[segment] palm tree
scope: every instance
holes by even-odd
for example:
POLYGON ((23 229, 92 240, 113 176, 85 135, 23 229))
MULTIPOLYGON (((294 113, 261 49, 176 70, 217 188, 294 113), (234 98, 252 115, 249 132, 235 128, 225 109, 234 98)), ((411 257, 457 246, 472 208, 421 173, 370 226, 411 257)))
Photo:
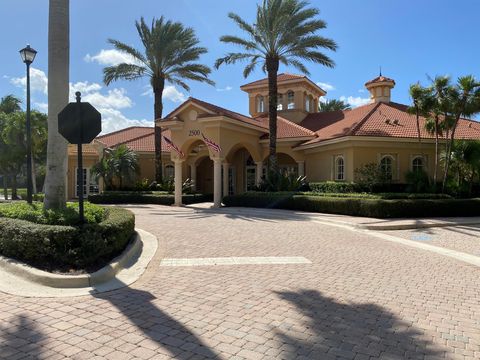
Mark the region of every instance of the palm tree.
POLYGON ((233 64, 239 61, 249 61, 243 72, 244 78, 248 77, 259 63, 268 76, 269 98, 269 173, 278 172, 278 168, 276 152, 277 124, 277 76, 280 63, 286 66, 292 66, 308 76, 310 74, 302 61, 309 61, 333 68, 335 62, 318 50, 323 48, 335 51, 338 45, 332 40, 316 34, 320 30, 326 28, 326 23, 318 18, 319 10, 315 8, 308 8, 308 2, 299 0, 263 0, 262 4, 257 6, 256 20, 254 24, 249 24, 234 12, 228 15, 247 35, 246 39, 236 36, 223 36, 219 39, 225 43, 233 44, 242 47, 244 51, 229 53, 216 61, 215 65, 217 69, 223 64, 233 64))
POLYGON ((66 191, 65 180, 67 172, 67 141, 58 133, 58 113, 68 104, 69 90, 69 0, 49 0, 49 7, 48 53, 48 73, 49 77, 48 86, 48 130, 47 163, 45 185, 45 194, 44 205, 46 209, 60 209, 65 207, 66 201, 66 191))
MULTIPOLYGON (((166 82, 178 85, 188 91, 189 87, 185 81, 190 80, 214 84, 208 77, 211 71, 209 67, 201 64, 195 63, 201 55, 207 52, 206 48, 198 46, 199 42, 193 29, 184 27, 180 22, 166 21, 163 16, 159 19, 153 19, 150 28, 145 22, 143 16, 135 25, 143 46, 143 51, 138 50, 124 43, 111 39, 107 41, 118 50, 129 55, 134 59, 134 63, 123 63, 113 66, 105 67, 104 72, 104 81, 107 86, 112 82, 120 79, 127 80, 134 80, 144 77, 148 77, 154 93, 154 119, 161 119, 163 110, 162 97, 166 82)), ((162 179, 161 141, 162 143, 161 127, 155 125, 155 167, 156 181, 160 183, 162 179)))
POLYGON ((343 102, 345 101, 334 99, 330 99, 332 100, 328 100, 319 102, 319 111, 322 112, 338 111, 351 110, 351 108, 350 104, 343 102))
POLYGON ((21 106, 20 108, 21 100, 13 95, 10 94, 5 96, 0 99, 0 112, 7 113, 7 114, 15 112, 21 111, 21 106))
POLYGON ((461 117, 470 117, 480 112, 480 83, 473 75, 469 75, 458 78, 457 83, 454 87, 450 87, 446 96, 446 102, 449 103, 449 112, 448 116, 452 119, 451 131, 449 139, 447 139, 447 150, 442 188, 444 191, 448 176, 453 144, 455 140, 455 132, 461 117))
POLYGON ((123 144, 115 148, 106 150, 106 156, 101 159, 98 163, 93 166, 92 173, 98 178, 103 178, 108 188, 113 188, 113 181, 116 177, 118 181, 119 187, 122 190, 125 180, 129 181, 133 180, 134 175, 139 172, 139 166, 138 157, 136 153, 125 145, 123 144))

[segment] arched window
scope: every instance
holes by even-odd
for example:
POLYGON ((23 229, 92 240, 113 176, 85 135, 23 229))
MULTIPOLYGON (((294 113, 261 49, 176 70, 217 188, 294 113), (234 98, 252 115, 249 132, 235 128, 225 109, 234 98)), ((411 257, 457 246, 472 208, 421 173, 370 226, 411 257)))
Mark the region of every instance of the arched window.
POLYGON ((258 113, 262 113, 265 112, 265 101, 263 96, 258 96, 257 99, 257 111, 258 113))
POLYGON ((294 96, 294 92, 290 90, 287 94, 287 108, 290 109, 294 109, 295 107, 294 96))
POLYGON ((165 168, 165 177, 168 179, 173 179, 174 177, 174 166, 172 165, 166 165, 165 168))
POLYGON ((283 110, 283 94, 278 94, 277 97, 277 110, 283 110))
POLYGON ((310 97, 307 95, 305 95, 305 111, 310 112, 311 105, 310 102, 310 97))
POLYGON ((380 162, 380 168, 385 179, 386 180, 392 180, 393 178, 393 160, 392 156, 386 155, 387 156, 383 156, 380 162))
POLYGON ((415 172, 420 172, 424 171, 424 159, 420 156, 416 156, 412 161, 412 171, 415 172))
POLYGON ((345 164, 343 156, 337 156, 335 160, 335 180, 345 180, 345 164))

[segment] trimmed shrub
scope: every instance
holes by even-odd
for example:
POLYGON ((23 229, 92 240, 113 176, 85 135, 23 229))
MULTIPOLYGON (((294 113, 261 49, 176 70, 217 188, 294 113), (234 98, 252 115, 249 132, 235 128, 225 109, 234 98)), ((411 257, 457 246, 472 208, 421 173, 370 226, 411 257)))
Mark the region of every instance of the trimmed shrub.
POLYGON ((22 261, 41 268, 67 269, 72 268, 85 268, 111 259, 124 249, 134 233, 135 221, 134 214, 125 209, 117 208, 110 208, 105 210, 105 219, 99 223, 86 224, 81 227, 56 225, 43 225, 24 220, 0 217, 0 254, 12 258, 22 261))
POLYGON ((414 218, 419 217, 474 216, 480 216, 480 199, 450 199, 446 198, 428 199, 384 199, 332 197, 307 195, 290 193, 246 193, 244 194, 225 197, 223 201, 226 206, 238 206, 286 209, 313 212, 317 212, 379 218, 398 218, 405 217, 414 218))
MULTIPOLYGON (((6 204, 0 204, 0 217, 6 217, 30 221, 38 224, 59 225, 78 225, 79 219, 78 203, 67 203, 66 209, 60 210, 44 210, 42 203, 36 202, 29 204, 25 202, 13 202, 6 204)), ((105 216, 105 208, 85 202, 84 207, 85 223, 98 223, 104 220, 105 216)))
MULTIPOLYGON (((96 204, 147 204, 170 205, 174 204, 174 195, 172 194, 156 192, 120 192, 113 191, 89 196, 89 201, 96 204)), ((182 197, 182 201, 185 205, 203 202, 212 201, 213 197, 212 195, 195 194, 184 194, 182 197)))
POLYGON ((326 181, 324 182, 317 182, 309 183, 310 190, 314 192, 325 193, 349 193, 360 192, 362 191, 361 186, 355 183, 349 182, 344 182, 326 181))

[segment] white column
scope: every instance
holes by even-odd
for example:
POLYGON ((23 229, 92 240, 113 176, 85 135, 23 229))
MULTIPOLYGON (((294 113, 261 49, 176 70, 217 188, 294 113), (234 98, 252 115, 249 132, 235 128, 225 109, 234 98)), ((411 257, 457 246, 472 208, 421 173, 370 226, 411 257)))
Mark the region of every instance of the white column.
POLYGON ((298 171, 298 175, 301 176, 305 176, 305 162, 303 161, 297 161, 298 171))
POLYGON ((215 158, 214 160, 213 158, 214 164, 214 203, 213 207, 217 208, 221 206, 222 195, 221 186, 221 169, 222 163, 221 159, 215 158))
POLYGON ((177 206, 182 206, 182 187, 183 183, 182 176, 182 166, 183 162, 182 161, 177 159, 178 160, 174 160, 175 165, 174 169, 175 169, 174 179, 175 187, 175 200, 174 205, 177 206))
POLYGON ((223 163, 223 197, 228 196, 229 180, 229 164, 227 163, 223 163))
POLYGON ((261 160, 260 162, 256 162, 256 186, 259 186, 261 182, 263 173, 263 163, 261 160))
POLYGON ((192 189, 194 191, 198 190, 197 189, 197 178, 196 167, 197 169, 195 162, 194 164, 190 164, 190 170, 191 174, 190 178, 193 184, 192 189))

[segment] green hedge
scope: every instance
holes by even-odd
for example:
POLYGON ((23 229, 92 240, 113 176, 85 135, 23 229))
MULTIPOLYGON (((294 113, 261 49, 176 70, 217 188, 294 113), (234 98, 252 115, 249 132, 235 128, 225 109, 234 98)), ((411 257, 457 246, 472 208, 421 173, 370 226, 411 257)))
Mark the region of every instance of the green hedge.
MULTIPOLYGON (((61 210, 45 210, 43 204, 39 202, 34 202, 31 204, 21 201, 13 201, 9 203, 0 204, 0 217, 6 217, 29 221, 37 224, 54 225, 79 225, 79 218, 78 203, 67 203, 66 208, 61 210)), ((84 205, 84 214, 85 222, 90 223, 99 223, 105 219, 106 211, 103 207, 86 202, 84 205)))
POLYGON ((55 268, 59 269, 78 268, 86 268, 111 259, 124 249, 134 233, 135 219, 133 213, 125 209, 117 208, 108 208, 106 212, 106 217, 102 222, 94 224, 86 224, 81 227, 54 225, 46 225, 38 224, 24 220, 0 217, 0 255, 20 260, 41 268, 55 268))
MULTIPOLYGON (((90 202, 98 204, 147 204, 170 205, 174 204, 174 195, 165 193, 161 194, 148 192, 116 192, 112 191, 100 194, 90 195, 88 199, 90 202)), ((186 194, 182 196, 182 203, 186 205, 191 204, 212 201, 212 195, 194 194, 186 194)))
POLYGON ((309 187, 312 192, 329 193, 355 193, 366 192, 381 193, 392 192, 396 193, 401 192, 405 192, 409 186, 408 184, 395 183, 375 184, 368 186, 357 183, 351 182, 346 182, 326 181, 324 182, 315 182, 309 183, 309 187))
POLYGON ((269 208, 286 209, 303 211, 381 218, 399 218, 406 217, 410 218, 433 217, 462 216, 480 216, 480 199, 398 199, 392 200, 356 198, 345 198, 304 195, 292 193, 247 193, 240 195, 227 196, 223 199, 224 205, 229 206, 269 208))

